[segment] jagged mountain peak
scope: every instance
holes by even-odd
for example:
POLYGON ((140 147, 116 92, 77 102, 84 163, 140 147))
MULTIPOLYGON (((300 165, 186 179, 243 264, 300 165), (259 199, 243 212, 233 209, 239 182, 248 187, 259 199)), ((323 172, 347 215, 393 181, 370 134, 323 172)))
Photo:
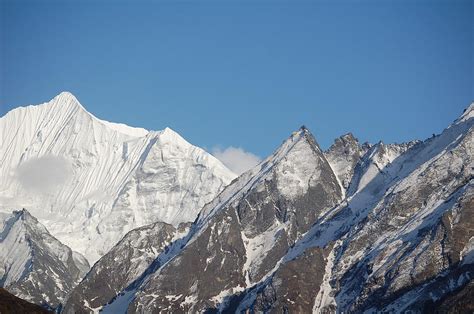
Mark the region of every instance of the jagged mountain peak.
POLYGON ((334 142, 324 154, 336 175, 340 185, 344 192, 348 188, 356 166, 360 159, 370 148, 370 144, 366 143, 360 146, 358 139, 351 133, 347 133, 334 140, 334 142))
POLYGON ((89 265, 83 256, 75 252, 52 236, 45 227, 25 208, 8 214, 0 212, 0 286, 6 288, 16 295, 39 304, 45 303, 55 308, 78 281, 79 281, 89 268, 89 265))
POLYGON ((94 262, 129 230, 159 220, 177 225, 182 222, 193 221, 202 206, 213 199, 216 194, 236 176, 214 157, 200 148, 191 144, 170 128, 159 131, 152 131, 100 120, 88 112, 70 92, 63 92, 47 103, 14 109, 0 119, 0 210, 9 212, 11 208, 27 208, 41 222, 47 225, 49 231, 67 245, 87 256, 90 262, 94 262))
POLYGON ((350 142, 358 142, 358 139, 350 132, 348 133, 347 133, 341 136, 337 139, 335 140, 339 140, 338 139, 343 141, 350 142))
MULTIPOLYGON (((322 215, 340 201, 342 194, 336 178, 314 137, 307 128, 302 127, 293 133, 277 148, 273 154, 252 169, 241 175, 228 186, 211 202, 202 209, 198 218, 191 227, 190 233, 172 244, 170 248, 158 257, 150 268, 135 282, 125 289, 123 296, 136 294, 136 301, 131 304, 130 310, 140 312, 147 303, 145 312, 154 307, 171 311, 183 311, 200 312, 208 299, 215 305, 223 300, 226 294, 247 288, 267 275, 276 264, 284 252, 309 228, 316 217, 322 215), (193 271, 182 273, 175 273, 178 265, 193 271), (152 290, 161 292, 153 294, 158 298, 148 299, 147 293, 152 290), (189 290, 190 285, 197 286, 189 290), (176 254, 182 256, 175 259, 176 254)), ((104 313, 125 311, 116 307, 127 306, 131 299, 123 301, 121 293, 109 307, 104 308, 104 313)))
POLYGON ((59 94, 54 97, 55 98, 59 98, 59 97, 67 99, 72 99, 70 100, 74 101, 78 102, 77 98, 72 92, 68 91, 61 91, 59 94))
POLYGON ((64 91, 53 97, 50 101, 37 105, 31 105, 24 107, 18 107, 28 110, 35 110, 35 108, 42 108, 48 111, 52 111, 58 114, 88 114, 91 118, 95 118, 92 114, 88 112, 75 96, 70 92, 64 91))
POLYGON ((337 152, 338 155, 351 153, 351 151, 357 150, 364 150, 364 147, 370 147, 370 144, 366 143, 362 145, 360 144, 358 139, 351 133, 347 133, 335 139, 332 145, 327 149, 326 154, 330 154, 332 152, 337 152))
MULTIPOLYGON (((66 308, 101 310, 105 313, 130 312, 197 312, 202 311, 231 312, 287 310, 298 312, 318 312, 322 309, 333 311, 357 309, 372 310, 365 305, 374 305, 376 312, 400 287, 412 289, 406 282, 424 280, 424 271, 434 275, 452 261, 451 256, 464 256, 463 261, 472 263, 472 242, 464 230, 471 230, 472 186, 472 121, 469 113, 464 113, 465 123, 455 124, 439 135, 422 142, 416 141, 399 144, 360 144, 352 133, 343 134, 327 151, 322 152, 312 133, 304 126, 295 131, 265 160, 236 179, 203 208, 187 234, 175 239, 154 261, 143 263, 149 267, 127 286, 123 283, 112 285, 106 298, 98 299, 91 291, 100 289, 103 276, 91 276, 87 286, 94 289, 79 290, 66 308), (419 278, 412 278, 403 273, 408 266, 419 278), (443 246, 454 248, 454 254, 444 251, 443 246), (423 256, 424 264, 418 263, 418 256, 423 256), (442 232, 447 228, 452 228, 452 234, 442 232), (411 254, 397 255, 400 250, 411 254), (396 279, 389 275, 398 272, 396 279), (379 303, 378 296, 386 299, 379 303), (443 214, 449 206, 453 209, 443 214)), ((450 282, 448 290, 436 291, 441 296, 473 277, 460 273, 450 282)), ((108 261, 104 258, 99 262, 105 271, 115 267, 115 257, 108 261)), ((147 240, 142 243, 148 246, 153 241, 147 240)), ((132 244, 124 252, 132 252, 132 244)), ((424 289, 429 292, 436 288, 430 287, 424 289)), ((418 287, 412 290, 416 294, 418 287)))
MULTIPOLYGON (((30 235, 34 233, 39 234, 45 235, 47 237, 51 237, 50 233, 44 225, 40 223, 38 219, 26 209, 22 208, 21 210, 16 210, 12 212, 12 224, 19 222, 26 227, 25 231, 30 235)), ((83 259, 82 255, 79 254, 81 259, 83 259)), ((73 252, 76 253, 78 252, 73 252)))
POLYGON ((166 143, 164 142, 166 142, 178 144, 185 144, 190 145, 181 135, 172 129, 168 127, 166 127, 166 128, 160 131, 152 132, 156 134, 156 138, 160 140, 160 142, 166 143))
POLYGON ((268 159, 271 159, 272 157, 276 157, 280 158, 287 154, 294 148, 296 144, 301 143, 305 143, 310 145, 308 147, 318 152, 322 152, 320 147, 316 139, 309 129, 303 125, 297 130, 291 133, 291 134, 283 143, 268 159))
POLYGON ((199 225, 204 223, 215 214, 213 213, 220 207, 216 204, 232 202, 251 190, 256 188, 263 182, 275 176, 280 178, 279 183, 280 192, 289 197, 293 197, 305 189, 312 173, 308 167, 312 169, 321 162, 329 166, 316 140, 310 131, 306 127, 302 126, 291 134, 272 154, 255 166, 237 178, 210 203, 205 206, 201 211, 199 215, 199 225), (315 160, 314 164, 309 163, 308 160, 315 160), (286 181, 288 178, 292 178, 293 182, 286 181))
MULTIPOLYGON (((296 312, 316 312, 325 307, 335 310, 367 309, 365 305, 386 306, 373 298, 391 296, 383 286, 386 281, 396 292, 398 286, 413 289, 406 282, 420 280, 398 272, 396 279, 386 276, 411 267, 414 273, 424 277, 424 270, 435 276, 446 266, 419 264, 417 256, 423 256, 423 262, 439 261, 450 264, 453 256, 472 264, 472 242, 465 230, 472 230, 472 152, 472 104, 458 120, 441 134, 422 142, 361 144, 352 133, 341 135, 327 151, 323 152, 311 132, 304 126, 291 133, 270 156, 211 197, 204 207, 189 203, 178 203, 197 212, 176 212, 174 203, 157 213, 153 211, 161 204, 152 200, 175 199, 177 190, 202 198, 203 192, 194 185, 173 186, 177 178, 189 178, 189 169, 196 169, 196 180, 208 185, 209 179, 202 177, 203 164, 213 158, 203 154, 170 128, 150 132, 139 138, 121 137, 111 154, 117 153, 117 160, 109 163, 134 164, 137 170, 131 176, 116 181, 124 182, 111 210, 96 207, 97 196, 90 199, 85 212, 101 222, 85 227, 99 231, 92 243, 114 242, 125 229, 135 228, 95 264, 64 307, 66 313, 104 310, 104 313, 166 311, 171 312, 216 310, 234 312, 233 305, 240 303, 241 309, 269 310, 273 307, 291 309, 296 312), (189 153, 192 160, 181 163, 180 157, 189 153), (395 256, 398 249, 410 254, 395 256), (146 222, 165 221, 143 227, 146 222), (414 262, 393 264, 397 261, 411 261, 412 254, 414 262), (179 223, 193 220, 201 209, 193 224, 179 223), (178 167, 166 168, 178 160, 178 167), (436 252, 449 255, 447 260, 436 252), (454 253, 444 250, 444 246, 452 249, 454 253), (442 232, 451 228, 452 234, 442 232), (449 241, 461 243, 453 246, 449 241)), ((463 278, 452 277, 458 286, 464 285, 463 278)), ((211 163, 206 166, 217 170, 219 163, 211 163)), ((105 170, 104 173, 123 173, 105 170)), ((101 142, 110 147, 108 140, 101 142)))
MULTIPOLYGON (((285 260, 271 278, 261 282, 245 292, 245 298, 238 294, 226 304, 232 312, 287 310, 297 312, 432 312, 450 296, 463 297, 466 291, 472 290, 472 257, 472 231, 473 178, 472 156, 473 142, 472 121, 470 117, 439 134, 423 142, 416 141, 400 144, 377 144, 367 151, 359 161, 351 182, 352 190, 343 202, 314 224, 306 236, 289 251, 285 260), (236 308, 232 301, 241 302, 241 307, 236 308)), ((472 309, 472 301, 467 300, 456 303, 462 309, 472 309)))
POLYGON ((140 137, 145 136, 150 132, 146 129, 133 127, 120 123, 111 122, 104 120, 98 118, 86 109, 73 94, 67 91, 63 91, 55 97, 49 102, 56 111, 58 107, 66 107, 75 110, 75 114, 81 113, 86 114, 93 120, 101 124, 114 131, 135 137, 140 137))
POLYGON ((33 222, 37 222, 37 219, 25 208, 20 209, 22 210, 17 210, 13 211, 13 212, 18 218, 27 221, 25 220, 30 220, 33 222))
POLYGON ((34 228, 37 228, 36 224, 38 223, 37 219, 33 216, 31 214, 29 211, 23 208, 24 209, 13 211, 11 215, 4 223, 10 227, 12 227, 14 224, 19 223, 26 224, 34 228))
POLYGON ((48 121, 59 127, 63 127, 66 125, 76 126, 76 128, 83 127, 87 125, 95 125, 99 128, 103 127, 112 132, 117 132, 127 136, 136 137, 144 137, 150 132, 146 129, 133 127, 120 123, 109 122, 98 118, 87 110, 71 92, 64 91, 57 95, 49 101, 38 105, 33 105, 21 106, 13 109, 3 116, 0 120, 8 120, 13 121, 15 126, 26 123, 33 125, 46 126, 48 121))
POLYGON ((0 221, 1 225, 0 226, 4 229, 0 235, 0 240, 4 240, 7 235, 16 224, 23 225, 28 225, 31 227, 36 228, 35 224, 38 222, 35 217, 32 216, 27 210, 23 208, 23 209, 14 211, 10 213, 0 213, 0 221))

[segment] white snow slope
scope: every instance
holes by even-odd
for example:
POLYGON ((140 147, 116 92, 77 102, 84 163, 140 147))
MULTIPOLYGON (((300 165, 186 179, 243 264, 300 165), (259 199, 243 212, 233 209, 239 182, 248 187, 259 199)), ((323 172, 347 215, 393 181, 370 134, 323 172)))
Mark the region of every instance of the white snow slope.
POLYGON ((236 176, 214 157, 203 150, 190 144, 175 132, 168 128, 161 131, 153 131, 102 121, 87 112, 72 94, 64 91, 49 102, 40 105, 16 108, 0 118, 0 211, 9 212, 13 209, 26 208, 58 239, 73 249, 85 255, 91 264, 107 252, 129 230, 150 223, 161 221, 175 225, 194 220, 199 210, 229 183, 236 176))
POLYGON ((0 285, 15 295, 37 304, 45 302, 53 307, 62 302, 67 294, 89 269, 89 265, 83 257, 66 246, 50 235, 44 226, 39 223, 28 211, 22 210, 8 214, 0 212, 0 285))

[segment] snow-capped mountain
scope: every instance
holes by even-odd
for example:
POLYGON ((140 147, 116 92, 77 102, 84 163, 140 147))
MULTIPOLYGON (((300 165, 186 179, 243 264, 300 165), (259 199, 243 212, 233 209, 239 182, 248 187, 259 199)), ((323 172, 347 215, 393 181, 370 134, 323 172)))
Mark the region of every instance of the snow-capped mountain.
POLYGON ((315 140, 306 128, 301 128, 290 136, 275 153, 253 169, 243 174, 213 200, 203 208, 187 236, 170 245, 169 249, 158 256, 157 263, 144 276, 124 290, 124 293, 103 310, 107 312, 122 312, 128 308, 132 311, 187 311, 196 312, 218 307, 227 295, 243 291, 268 276, 288 250, 311 226, 313 222, 341 201, 342 192, 336 177, 315 140))
POLYGON ((222 191, 215 199, 204 207, 186 235, 169 244, 140 276, 109 301, 102 309, 106 313, 177 311, 286 312, 328 312, 429 311, 435 308, 453 308, 468 309, 474 306, 466 297, 472 296, 472 280, 474 276, 473 239, 474 182, 473 146, 474 103, 465 113, 441 134, 426 140, 399 144, 359 145, 352 136, 343 136, 327 151, 323 153, 307 129, 302 129, 294 133, 275 153, 253 169, 243 174, 222 191))
POLYGON ((158 222, 153 224, 137 228, 127 233, 121 241, 117 244, 95 264, 78 286, 77 285, 68 298, 63 313, 71 313, 98 310, 101 306, 109 301, 120 291, 128 286, 142 274, 154 261, 161 252, 172 242, 186 235, 189 230, 190 223, 183 223, 176 228, 172 225, 161 222, 158 222))
POLYGON ((203 150, 190 144, 175 132, 168 128, 162 131, 151 131, 108 122, 98 119, 86 111, 73 95, 65 91, 49 102, 41 105, 16 108, 0 118, 0 211, 9 212, 15 208, 27 208, 59 240, 85 255, 90 262, 94 262, 111 248, 127 232, 134 228, 160 221, 177 226, 181 223, 193 221, 202 206, 213 199, 217 193, 236 176, 220 162, 203 150))
POLYGON ((61 244, 47 245, 54 239, 43 227, 42 236, 28 236, 26 243, 19 234, 25 234, 16 217, 32 217, 25 211, 4 215, 0 246, 8 247, 0 252, 5 267, 1 283, 20 296, 40 304, 47 301, 54 306, 63 301, 65 313, 93 313, 208 312, 310 312, 319 313, 368 312, 431 312, 442 309, 472 312, 474 308, 472 282, 474 275, 474 103, 443 132, 426 140, 397 144, 360 144, 351 133, 338 138, 325 153, 305 126, 295 132, 269 157, 225 186, 235 176, 213 157, 186 142, 170 129, 154 132, 104 122, 88 114, 70 94, 62 94, 48 104, 15 110, 0 119, 2 145, 0 157, 10 166, 1 166, 0 202, 5 209, 16 204, 31 207, 52 230, 86 252, 93 261, 109 248, 75 287, 79 277, 59 271, 66 255, 80 272, 87 268, 86 262, 66 247, 67 254, 55 254, 61 244), (23 270, 31 268, 29 247, 44 247, 51 259, 53 275, 45 285, 43 276, 36 280, 42 284, 45 296, 33 289, 30 297, 6 282, 22 282, 23 270), (68 288, 53 301, 50 295, 65 281, 68 288), (48 210, 42 210, 39 204, 46 204, 48 210))
POLYGON ((241 294, 230 297, 227 305, 233 309, 263 311, 281 310, 322 313, 329 312, 431 312, 435 309, 457 308, 464 311, 473 309, 472 294, 472 279, 474 275, 473 240, 474 212, 474 103, 466 111, 463 116, 441 134, 423 142, 411 143, 382 150, 378 148, 369 150, 361 160, 353 177, 353 182, 360 182, 362 177, 370 178, 342 203, 317 220, 311 229, 281 260, 280 266, 270 277, 241 294), (370 174, 372 166, 363 165, 379 165, 382 160, 389 161, 374 175, 370 174), (470 301, 464 300, 465 296, 471 296, 470 301))
POLYGON ((55 308, 63 301, 65 297, 82 278, 89 269, 89 265, 84 257, 78 253, 73 251, 68 247, 49 234, 45 227, 26 210, 22 210, 8 214, 0 213, 0 286, 19 297, 37 304, 42 304, 48 307, 55 308))
POLYGON ((360 145, 357 139, 350 132, 336 139, 334 143, 324 154, 331 166, 338 179, 341 186, 344 192, 349 188, 354 172, 354 170, 360 159, 367 151, 371 146, 367 143, 360 145))

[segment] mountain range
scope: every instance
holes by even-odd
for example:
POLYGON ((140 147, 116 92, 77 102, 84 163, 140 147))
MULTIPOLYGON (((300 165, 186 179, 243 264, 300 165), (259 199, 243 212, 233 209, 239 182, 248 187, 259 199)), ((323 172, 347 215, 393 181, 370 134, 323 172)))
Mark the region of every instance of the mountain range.
POLYGON ((342 135, 325 152, 305 126, 294 132, 266 159, 238 177, 211 155, 187 142, 171 129, 151 131, 103 121, 88 113, 70 93, 62 93, 48 103, 15 109, 0 118, 0 210, 5 213, 0 215, 0 285, 16 296, 58 312, 68 313, 251 312, 317 313, 432 312, 473 312, 474 308, 474 188, 473 138, 474 104, 440 134, 422 141, 418 140, 400 144, 361 143, 351 134, 342 135))
POLYGON ((72 94, 63 92, 47 103, 41 105, 16 108, 0 119, 0 211, 25 208, 49 229, 51 233, 61 241, 86 257, 91 264, 104 254, 130 230, 159 220, 177 226, 183 222, 192 222, 202 206, 213 199, 216 194, 236 176, 214 157, 203 150, 190 144, 168 127, 162 131, 151 131, 103 121, 88 113, 72 94))

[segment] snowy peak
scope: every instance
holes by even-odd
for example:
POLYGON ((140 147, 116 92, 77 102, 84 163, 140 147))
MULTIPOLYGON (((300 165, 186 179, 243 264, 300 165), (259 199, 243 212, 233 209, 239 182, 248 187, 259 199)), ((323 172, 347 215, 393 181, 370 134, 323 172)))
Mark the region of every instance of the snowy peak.
POLYGON ((159 221, 175 224, 194 221, 199 210, 229 183, 236 176, 218 160, 203 150, 189 143, 169 127, 161 131, 152 131, 100 120, 88 112, 71 93, 63 92, 49 102, 40 105, 15 108, 0 119, 0 211, 9 212, 11 208, 27 208, 56 237, 69 246, 87 256, 90 262, 94 262, 111 248, 125 233, 134 228, 159 221))
MULTIPOLYGON (((316 221, 309 232, 288 253, 284 261, 271 277, 246 290, 244 298, 236 292, 234 299, 228 302, 229 308, 223 308, 232 312, 263 311, 314 312, 431 312, 453 296, 460 299, 471 295, 465 295, 466 290, 472 290, 473 250, 472 239, 473 213, 473 131, 469 108, 463 116, 467 122, 455 124, 442 133, 423 142, 415 141, 402 144, 385 144, 381 142, 371 147, 358 161, 351 184, 352 192, 337 206, 321 219, 316 221), (237 310, 232 302, 241 302, 237 310)), ((457 303, 457 310, 472 308, 472 302, 466 300, 457 303)))
POLYGON ((5 119, 10 116, 19 116, 25 118, 24 122, 33 122, 33 120, 49 115, 50 117, 54 115, 59 116, 64 116, 70 118, 77 114, 87 114, 92 117, 79 102, 75 96, 68 92, 62 92, 48 102, 37 105, 31 105, 19 107, 12 110, 0 119, 5 119))
POLYGON ((23 208, 23 209, 17 211, 13 211, 13 217, 15 217, 15 221, 21 220, 22 221, 25 223, 27 223, 33 225, 38 224, 38 220, 33 216, 31 214, 27 209, 23 208))
POLYGON ((16 295, 38 304, 45 302, 55 308, 90 267, 84 257, 69 248, 50 235, 46 228, 41 224, 26 209, 8 214, 0 214, 0 285, 16 295))
POLYGON ((307 193, 309 188, 320 181, 325 181, 325 183, 333 182, 338 183, 334 173, 324 155, 316 140, 309 130, 305 128, 301 128, 297 134, 293 134, 282 146, 275 156, 275 160, 273 172, 274 173, 279 191, 285 196, 290 199, 296 198, 307 193))
POLYGON ((183 138, 183 137, 169 127, 167 127, 161 131, 154 132, 153 134, 156 134, 156 140, 163 144, 168 143, 178 145, 185 145, 187 146, 192 145, 183 138))
POLYGON ((137 137, 142 137, 147 135, 149 131, 142 128, 131 127, 127 125, 119 123, 115 123, 99 119, 85 109, 82 105, 72 93, 65 91, 62 92, 51 100, 52 106, 57 111, 56 107, 66 107, 75 112, 86 113, 90 118, 99 123, 114 131, 130 136, 137 137))
POLYGON ((1 286, 7 286, 19 280, 24 277, 29 263, 32 257, 30 251, 30 247, 26 240, 26 233, 27 231, 22 221, 24 219, 23 212, 18 211, 10 215, 1 215, 0 218, 2 225, 0 236, 0 267, 0 282, 1 286))
POLYGON ((367 157, 373 160, 379 164, 380 168, 383 168, 386 164, 390 163, 407 150, 414 145, 420 141, 413 141, 405 143, 399 144, 386 144, 380 141, 371 148, 368 152, 367 157))
POLYGON ((335 140, 335 142, 342 141, 344 143, 358 143, 358 139, 354 137, 354 135, 350 132, 341 136, 335 140))
MULTIPOLYGON (((209 221, 228 206, 237 206, 238 203, 249 194, 256 193, 266 189, 268 182, 273 181, 274 183, 273 187, 284 197, 290 199, 296 199, 305 194, 310 186, 317 183, 321 179, 329 183, 327 185, 337 185, 337 180, 335 176, 315 139, 311 133, 306 127, 302 126, 291 134, 272 154, 253 168, 241 175, 229 185, 215 198, 202 209, 197 220, 197 229, 202 230, 209 221)), ((340 198, 340 188, 333 186, 337 193, 340 198)))
POLYGON ((306 127, 302 126, 291 134, 271 155, 254 167, 241 175, 228 186, 211 202, 202 209, 199 215, 198 225, 201 225, 208 221, 215 213, 229 203, 239 200, 244 195, 252 190, 260 188, 266 181, 274 179, 279 190, 285 197, 292 198, 296 198, 307 191, 310 184, 320 179, 322 172, 328 177, 324 178, 329 182, 333 181, 337 183, 336 178, 313 135, 306 127))
MULTIPOLYGON (((47 122, 43 120, 53 119, 56 124, 60 124, 58 119, 62 119, 63 123, 61 125, 67 122, 72 123, 86 119, 93 123, 98 124, 105 127, 111 131, 122 133, 122 134, 134 137, 142 137, 147 135, 149 131, 142 128, 131 127, 124 124, 105 121, 98 118, 88 111, 85 108, 71 92, 63 91, 48 102, 38 105, 32 105, 16 108, 7 113, 5 116, 0 118, 0 121, 10 116, 16 117, 16 122, 27 122, 35 124, 42 123, 40 121, 47 122)), ((15 118, 9 117, 10 120, 15 118)), ((80 124, 84 124, 83 120, 80 124)))
POLYGON ((373 185, 382 185, 384 180, 388 180, 397 173, 389 174, 387 167, 399 157, 420 142, 418 140, 400 144, 385 144, 381 141, 380 141, 366 150, 355 165, 353 172, 347 191, 347 197, 365 188, 371 181, 373 185), (378 182, 372 182, 375 178, 378 182))
POLYGON ((25 234, 29 235, 33 232, 48 233, 45 227, 39 223, 37 219, 29 213, 26 209, 21 209, 23 210, 13 211, 10 217, 4 220, 4 229, 0 238, 3 239, 7 236, 9 231, 17 225, 23 225, 20 228, 24 229, 25 234))
MULTIPOLYGON (((170 249, 162 253, 152 270, 144 274, 135 286, 129 286, 124 295, 137 292, 136 297, 129 309, 132 312, 166 310, 172 312, 201 312, 211 304, 215 306, 223 300, 226 295, 249 288, 255 283, 265 278, 292 244, 296 242, 310 227, 315 220, 336 205, 341 199, 341 191, 333 172, 316 141, 308 129, 303 127, 291 134, 273 154, 254 168, 238 177, 201 211, 199 219, 192 225, 190 233, 185 237, 173 243, 170 249), (186 272, 179 271, 184 268, 190 270, 186 272)), ((122 301, 117 301, 106 307, 105 311, 124 311, 114 307, 122 301)))
POLYGON ((53 98, 53 101, 61 103, 59 102, 62 102, 57 100, 61 99, 66 102, 70 101, 73 102, 77 105, 81 106, 82 107, 77 99, 71 92, 67 91, 63 91, 61 92, 53 98))
MULTIPOLYGON (((306 153, 312 152, 315 154, 321 154, 321 150, 316 140, 310 131, 304 126, 302 126, 296 131, 292 132, 292 133, 273 154, 263 161, 260 165, 266 165, 269 161, 271 165, 275 165, 279 162, 286 158, 290 157, 292 155, 292 151, 296 149, 301 153, 302 151, 297 149, 304 147, 304 150, 307 150, 306 153)), ((258 164, 255 168, 259 168, 258 164)))
POLYGON ((308 136, 312 138, 314 141, 314 137, 310 131, 306 126, 302 125, 299 129, 293 132, 292 133, 290 137, 291 138, 295 137, 296 136, 308 136))
MULTIPOLYGON (((409 306, 416 312, 431 310, 438 301, 466 286, 472 277, 473 250, 472 237, 474 193, 473 174, 472 104, 460 119, 464 123, 455 123, 441 134, 422 142, 416 141, 400 144, 362 144, 350 133, 340 136, 326 152, 322 152, 313 135, 304 126, 294 132, 265 160, 233 181, 205 205, 188 232, 176 234, 176 224, 135 229, 96 263, 89 276, 77 288, 65 308, 72 311, 84 308, 105 313, 144 312, 245 312, 249 311, 329 312, 394 312, 409 306), (99 295, 104 282, 111 283, 103 295, 99 295)), ((147 134, 147 149, 143 150, 137 171, 124 189, 115 209, 134 208, 158 195, 172 196, 178 185, 160 195, 155 193, 154 184, 172 185, 179 171, 161 171, 165 163, 172 164, 188 151, 185 145, 172 146, 183 139, 170 129, 147 134), (136 191, 152 191, 138 202, 136 191)), ((199 155, 198 161, 183 168, 199 168, 208 157, 199 155)), ((174 219, 173 211, 164 211, 166 219, 174 219)), ((187 193, 203 194, 191 188, 187 193)), ((145 216, 141 211, 134 219, 145 216)), ((192 156, 198 148, 190 148, 192 156)), ((131 220, 131 215, 119 218, 131 220)))
POLYGON ((84 107, 80 104, 78 100, 72 93, 65 91, 63 91, 52 99, 51 102, 54 106, 64 106, 77 107, 82 110, 86 111, 84 107))
POLYGON ((342 188, 344 191, 348 189, 351 179, 354 173, 354 169, 362 156, 366 153, 371 146, 367 143, 360 145, 357 138, 354 137, 352 133, 348 133, 336 139, 329 149, 324 153, 328 161, 336 175, 342 188))

